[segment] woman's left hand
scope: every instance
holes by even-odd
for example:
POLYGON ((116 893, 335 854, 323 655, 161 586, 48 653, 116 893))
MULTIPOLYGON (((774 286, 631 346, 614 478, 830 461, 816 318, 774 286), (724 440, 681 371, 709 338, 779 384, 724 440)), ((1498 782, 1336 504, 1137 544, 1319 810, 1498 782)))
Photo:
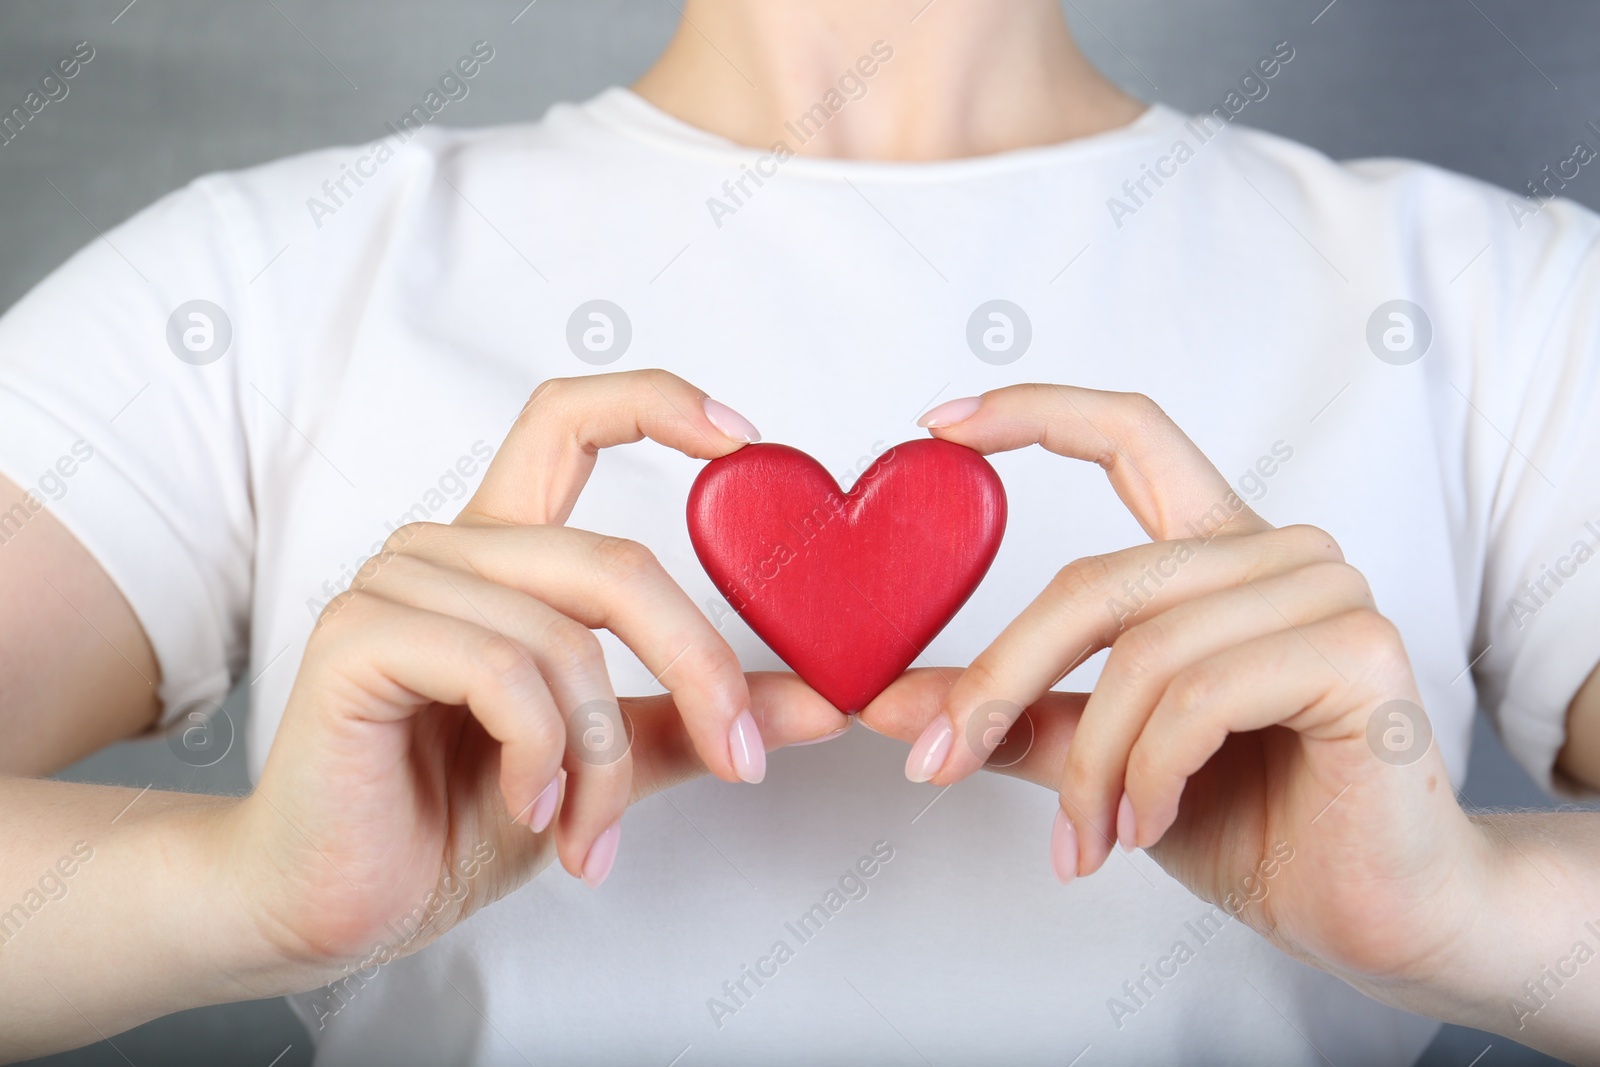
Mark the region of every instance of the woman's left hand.
POLYGON ((1038 444, 1062 456, 1097 462, 1154 543, 1071 562, 967 669, 909 671, 863 712, 865 725, 915 743, 906 770, 911 779, 948 786, 986 765, 1060 789, 1060 807, 1051 841, 1055 870, 1064 881, 1099 870, 1115 843, 1142 848, 1199 896, 1236 914, 1290 954, 1316 963, 1369 989, 1391 983, 1431 985, 1456 963, 1451 950, 1487 911, 1498 864, 1486 831, 1462 812, 1428 726, 1400 633, 1376 608, 1368 584, 1326 532, 1307 526, 1274 528, 1250 510, 1194 444, 1145 396, 1026 384, 941 406, 923 420, 937 436, 988 454, 1038 444), (1111 653, 1091 695, 1050 692, 1073 667, 1107 646, 1111 653))

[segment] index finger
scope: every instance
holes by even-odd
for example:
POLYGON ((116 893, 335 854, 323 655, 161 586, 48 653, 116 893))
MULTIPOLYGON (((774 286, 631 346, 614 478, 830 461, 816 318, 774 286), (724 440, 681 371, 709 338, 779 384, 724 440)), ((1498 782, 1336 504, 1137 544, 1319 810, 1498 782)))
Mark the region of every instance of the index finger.
POLYGON ((1097 463, 1105 470, 1116 493, 1151 538, 1160 542, 1190 536, 1228 535, 1266 531, 1273 528, 1248 507, 1214 465, 1153 400, 1141 394, 1108 392, 1053 384, 1023 384, 998 389, 976 397, 948 402, 927 413, 919 422, 938 437, 990 454, 1038 444, 1058 455, 1097 463))
POLYGON ((663 370, 651 369, 546 380, 532 393, 476 491, 456 520, 460 524, 560 525, 566 521, 590 475, 599 449, 648 438, 698 459, 719 458, 761 438, 755 427, 733 410, 677 376, 663 370))

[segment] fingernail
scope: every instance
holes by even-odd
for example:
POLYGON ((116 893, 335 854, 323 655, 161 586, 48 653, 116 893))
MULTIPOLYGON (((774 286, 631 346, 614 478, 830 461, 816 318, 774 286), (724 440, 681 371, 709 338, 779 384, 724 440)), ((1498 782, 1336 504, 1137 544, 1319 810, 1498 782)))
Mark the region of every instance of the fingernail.
POLYGON ((620 821, 613 823, 598 836, 585 859, 582 872, 582 881, 591 889, 599 887, 607 878, 613 867, 619 846, 620 832, 620 821))
POLYGON ((1130 851, 1135 848, 1137 837, 1134 810, 1128 795, 1124 793, 1119 804, 1116 821, 1116 826, 1118 841, 1124 851, 1130 851))
POLYGON ((917 422, 918 426, 925 428, 937 428, 946 427, 960 422, 972 416, 982 404, 982 397, 969 397, 949 401, 936 407, 923 415, 917 422))
POLYGON ((1051 858, 1055 875, 1062 884, 1068 884, 1076 878, 1078 873, 1078 843, 1074 826, 1063 810, 1058 808, 1051 836, 1051 858))
POLYGON ((792 743, 785 747, 803 747, 820 744, 834 740, 842 736, 849 731, 850 727, 846 726, 828 734, 813 739, 792 743))
POLYGON ((751 711, 745 711, 735 721, 730 731, 729 739, 732 762, 737 774, 744 782, 754 784, 762 781, 766 771, 766 753, 763 740, 751 711))
POLYGON ((704 402, 704 411, 707 418, 718 430, 731 439, 745 443, 755 443, 761 440, 761 433, 751 422, 729 407, 713 399, 707 398, 704 402))
POLYGON ((912 782, 925 783, 932 779, 942 767, 951 747, 953 730, 949 719, 942 714, 927 727, 914 745, 908 757, 905 770, 907 778, 912 782))
POLYGON ((553 779, 534 801, 528 819, 529 828, 534 833, 541 833, 548 827, 555 814, 560 794, 559 779, 553 779))

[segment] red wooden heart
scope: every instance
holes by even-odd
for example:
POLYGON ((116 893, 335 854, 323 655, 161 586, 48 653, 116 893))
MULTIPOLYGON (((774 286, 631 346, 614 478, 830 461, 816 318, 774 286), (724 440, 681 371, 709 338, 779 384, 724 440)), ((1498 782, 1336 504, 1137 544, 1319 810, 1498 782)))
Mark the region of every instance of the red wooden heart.
POLYGON ((688 527, 697 555, 721 593, 754 630, 802 679, 843 712, 859 712, 920 655, 972 594, 992 563, 1004 532, 1007 502, 998 475, 978 452, 948 442, 928 438, 898 445, 881 455, 845 494, 816 459, 784 445, 756 444, 707 464, 695 481, 688 500, 688 527))

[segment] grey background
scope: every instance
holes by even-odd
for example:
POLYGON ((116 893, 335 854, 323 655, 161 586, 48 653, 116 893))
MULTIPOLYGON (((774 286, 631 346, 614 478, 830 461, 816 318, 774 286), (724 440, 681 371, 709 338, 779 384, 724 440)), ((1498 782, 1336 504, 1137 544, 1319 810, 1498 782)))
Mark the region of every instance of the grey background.
MULTIPOLYGON (((0 156, 0 307, 7 307, 72 251, 164 193, 207 171, 245 166, 320 146, 372 140, 478 38, 494 44, 497 57, 446 119, 453 125, 479 125, 535 118, 553 101, 583 97, 639 74, 670 37, 677 15, 671 0, 506 0, 403 0, 381 6, 348 0, 261 0, 209 3, 192 0, 0 0, 0 104, 8 111, 80 39, 98 50, 62 102, 51 103, 0 156)), ((1385 155, 1415 157, 1516 189, 1568 154, 1589 120, 1600 121, 1600 5, 1590 0, 1309 0, 1068 0, 1067 10, 1090 56, 1132 93, 1191 110, 1214 105, 1259 54, 1288 39, 1299 55, 1246 120, 1343 158, 1385 155)), ((182 1013, 78 1052, 38 1061, 56 1066, 230 1064, 281 1067, 310 1063, 309 1039, 279 1001, 182 1013)), ((68 771, 65 778, 216 792, 241 792, 249 787, 238 750, 213 768, 190 768, 157 740, 121 745, 68 771)), ((1465 796, 1476 806, 1547 806, 1481 722, 1465 796)), ((1556 1062, 1474 1031, 1447 1028, 1422 1060, 1430 1067, 1489 1067, 1556 1062)), ((1600 209, 1600 182, 1589 166, 1567 194, 1600 209)), ((226 709, 237 727, 244 712, 237 698, 226 709)))

